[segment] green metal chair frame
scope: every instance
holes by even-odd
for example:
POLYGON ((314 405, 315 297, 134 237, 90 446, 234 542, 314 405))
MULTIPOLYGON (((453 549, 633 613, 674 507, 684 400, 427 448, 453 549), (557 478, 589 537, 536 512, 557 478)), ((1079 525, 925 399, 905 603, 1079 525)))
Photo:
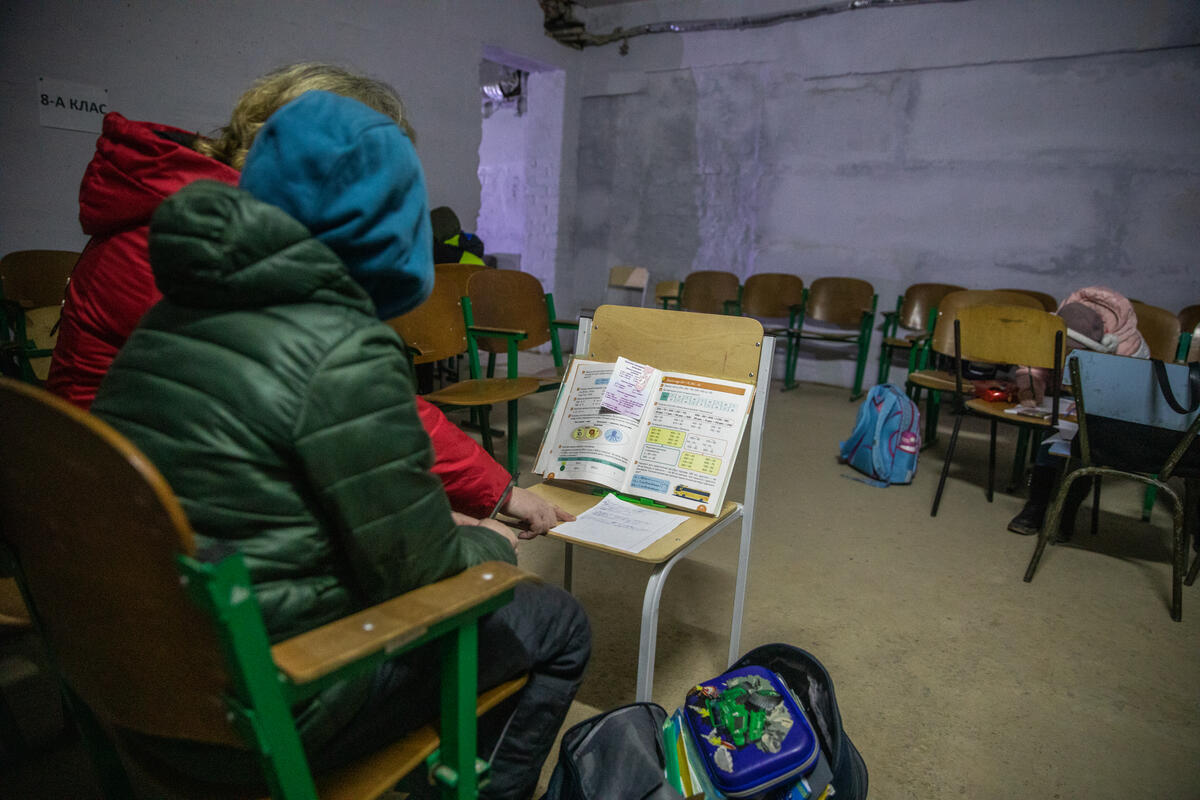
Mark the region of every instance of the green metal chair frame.
POLYGON ((524 305, 495 302, 489 296, 489 303, 506 316, 512 315, 513 326, 489 323, 495 314, 489 312, 487 320, 478 323, 476 308, 482 295, 492 293, 487 283, 507 273, 526 283, 538 282, 534 276, 512 271, 490 270, 472 276, 468 283, 468 295, 462 298, 463 315, 467 330, 469 350, 469 367, 472 378, 481 378, 483 373, 479 351, 484 350, 488 353, 486 377, 494 377, 497 352, 502 348, 494 344, 499 340, 506 355, 507 378, 520 377, 518 358, 519 351, 549 342, 557 379, 541 382, 538 392, 557 390, 564 367, 564 358, 558 335, 559 330, 578 330, 578 321, 558 320, 552 293, 541 292, 539 283, 540 299, 536 300, 526 292, 524 305), (548 338, 532 337, 529 331, 540 324, 543 309, 548 338), (531 319, 532 325, 521 324, 531 319))
POLYGON ((863 396, 863 382, 878 301, 878 296, 869 282, 851 278, 826 277, 814 280, 812 285, 804 288, 801 311, 791 325, 796 329, 796 346, 792 348, 790 361, 786 362, 784 382, 786 387, 796 386, 795 373, 798 358, 800 341, 806 339, 857 345, 855 378, 849 400, 854 401, 863 396), (841 303, 832 303, 835 314, 827 313, 824 298, 827 293, 853 293, 863 297, 870 293, 869 306, 848 307, 841 303), (858 333, 844 333, 829 331, 805 331, 803 327, 806 320, 812 319, 816 321, 848 326, 857 314, 858 333), (811 306, 816 303, 814 296, 823 303, 818 317, 811 306))
POLYGON ((883 312, 879 361, 878 384, 888 383, 894 350, 906 350, 910 356, 910 372, 912 368, 912 351, 923 340, 931 336, 937 319, 937 306, 943 296, 951 292, 964 290, 961 286, 937 283, 920 283, 910 285, 897 299, 896 310, 883 312), (902 339, 898 338, 899 327, 915 332, 902 339))
MULTIPOLYGON (((1067 472, 1052 503, 1024 576, 1024 582, 1031 582, 1047 544, 1057 538, 1062 512, 1071 484, 1078 479, 1094 477, 1097 494, 1093 503, 1093 534, 1096 525, 1099 502, 1099 482, 1104 476, 1123 477, 1140 482, 1159 491, 1169 499, 1173 508, 1173 545, 1171 618, 1178 623, 1182 615, 1182 585, 1192 585, 1200 568, 1200 554, 1195 560, 1185 580, 1187 539, 1184 504, 1167 482, 1175 471, 1183 456, 1193 444, 1200 429, 1200 413, 1189 425, 1157 474, 1122 469, 1118 466, 1094 463, 1088 426, 1086 406, 1089 391, 1082 378, 1079 354, 1072 354, 1068 362, 1075 399, 1078 423, 1079 467, 1067 472)), ((1197 477, 1187 477, 1189 498, 1192 503, 1200 502, 1195 493, 1199 487, 1197 477)), ((1144 422, 1138 413, 1143 410, 1126 406, 1128 419, 1135 422, 1144 422)), ((1087 353, 1084 357, 1094 361, 1099 354, 1087 353)), ((1150 362, 1143 362, 1147 374, 1150 378, 1150 362)))
POLYGON ((504 684, 477 701, 477 619, 511 600, 513 585, 529 576, 511 564, 489 562, 271 646, 242 556, 235 552, 212 564, 194 557, 191 530, 176 498, 152 464, 120 434, 95 417, 39 389, 8 379, 0 379, 0 430, 10 454, 0 464, 0 570, 14 575, 64 686, 64 694, 83 731, 107 797, 133 797, 125 760, 162 783, 164 773, 137 758, 133 749, 116 746, 107 732, 128 730, 246 748, 257 753, 271 799, 308 800, 331 796, 378 797, 395 781, 379 786, 379 762, 370 777, 349 768, 313 778, 290 709, 336 682, 360 675, 388 659, 435 641, 441 648, 441 742, 432 746, 426 729, 423 751, 385 749, 385 757, 403 756, 402 772, 383 774, 399 780, 433 748, 426 761, 445 798, 473 799, 486 764, 476 758, 475 715, 519 688, 521 680, 504 684), (78 502, 61 503, 63 482, 79 495, 78 502), (164 632, 178 632, 177 647, 161 643, 164 632), (145 681, 128 686, 140 670, 145 681))

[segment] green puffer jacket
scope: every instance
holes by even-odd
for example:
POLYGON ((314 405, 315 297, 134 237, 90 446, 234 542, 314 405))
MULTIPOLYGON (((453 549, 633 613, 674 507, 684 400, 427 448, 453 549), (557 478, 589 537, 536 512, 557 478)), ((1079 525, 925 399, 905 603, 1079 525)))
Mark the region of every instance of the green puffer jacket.
MULTIPOLYGON (((234 187, 198 181, 163 203, 154 219, 150 254, 163 300, 146 314, 103 381, 92 411, 130 438, 157 466, 177 494, 196 533, 199 553, 230 544, 244 555, 272 641, 281 640, 489 559, 516 562, 512 547, 498 534, 482 527, 454 525, 441 483, 430 471, 433 450, 417 416, 411 373, 398 335, 375 318, 373 304, 335 254, 286 213, 234 187)), ((297 714, 307 746, 319 746, 358 710, 370 680, 333 686, 297 714)))

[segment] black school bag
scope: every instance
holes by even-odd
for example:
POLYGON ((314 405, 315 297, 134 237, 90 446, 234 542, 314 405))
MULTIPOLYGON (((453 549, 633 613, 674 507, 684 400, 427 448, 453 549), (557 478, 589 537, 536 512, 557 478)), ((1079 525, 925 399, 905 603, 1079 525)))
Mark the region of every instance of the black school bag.
MULTIPOLYGON (((668 713, 655 703, 635 703, 593 716, 567 730, 563 735, 559 759, 542 800, 682 800, 682 796, 665 781, 665 758, 661 732, 668 713)), ((862 757, 844 731, 831 677, 812 654, 787 644, 766 644, 747 653, 729 669, 757 665, 776 672, 797 696, 814 727, 834 778, 835 800, 867 800, 868 772, 862 757)))
POLYGON ((668 715, 662 707, 653 703, 639 702, 601 713, 575 725, 563 734, 559 759, 542 800, 683 800, 683 796, 668 784, 665 777, 662 729, 668 715))
POLYGON ((868 792, 868 772, 863 758, 844 731, 832 680, 825 668, 813 655, 802 649, 783 643, 762 645, 750 651, 731 666, 730 670, 753 665, 776 672, 799 699, 816 731, 822 750, 829 762, 833 777, 831 783, 836 791, 835 800, 865 800, 868 792))

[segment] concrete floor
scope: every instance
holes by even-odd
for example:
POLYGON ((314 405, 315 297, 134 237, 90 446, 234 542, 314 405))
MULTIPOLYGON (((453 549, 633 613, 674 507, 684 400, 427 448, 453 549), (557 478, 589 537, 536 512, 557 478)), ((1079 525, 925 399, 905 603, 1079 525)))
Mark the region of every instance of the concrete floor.
MULTIPOLYGON (((775 640, 796 644, 819 656, 834 678, 846 729, 869 766, 872 798, 1160 798, 1200 798, 1200 587, 1185 587, 1183 622, 1170 621, 1169 515, 1160 503, 1149 525, 1139 521, 1140 493, 1135 487, 1106 484, 1099 536, 1079 532, 1071 545, 1049 548, 1032 584, 1021 580, 1035 540, 1004 531, 1023 500, 999 492, 993 504, 985 502, 986 426, 980 422, 966 424, 938 518, 928 515, 950 421, 943 420, 943 441, 923 453, 914 484, 880 489, 855 481, 835 459, 839 440, 850 434, 856 410, 843 388, 806 384, 786 394, 775 383, 770 399, 741 651, 775 640)), ((654 699, 670 710, 692 685, 722 671, 727 648, 737 536, 723 533, 676 567, 663 595, 654 699)), ((567 724, 633 699, 641 596, 648 570, 610 555, 576 551, 574 591, 590 612, 594 635, 594 658, 567 724)), ((68 747, 0 773, 2 798, 97 797, 77 747, 68 747)), ((550 580, 561 580, 562 543, 542 539, 522 544, 520 564, 550 580)), ((553 397, 543 395, 524 402, 521 447, 526 470, 532 461, 553 397)), ((1011 438, 1000 445, 1001 465, 1011 456, 1011 438)), ((740 474, 729 495, 741 496, 740 474)), ((523 472, 523 485, 537 479, 523 472)))

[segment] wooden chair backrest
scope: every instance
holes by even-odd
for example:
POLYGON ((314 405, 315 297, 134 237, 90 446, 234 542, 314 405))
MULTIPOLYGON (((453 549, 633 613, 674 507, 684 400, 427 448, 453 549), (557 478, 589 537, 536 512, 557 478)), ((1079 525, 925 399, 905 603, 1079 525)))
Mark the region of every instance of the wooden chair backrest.
POLYGON ((654 289, 655 301, 656 306, 661 306, 663 297, 678 297, 682 288, 682 282, 677 280, 666 280, 657 282, 654 289))
POLYGON ((932 350, 937 353, 952 356, 954 352, 954 338, 953 323, 959 311, 968 307, 987 304, 996 305, 1011 305, 1039 309, 1043 308, 1041 302, 1026 294, 999 290, 963 290, 945 295, 938 305, 938 314, 930 344, 932 350))
POLYGON ((1178 316, 1181 330, 1190 332, 1195 330, 1200 324, 1200 304, 1194 304, 1186 307, 1179 312, 1178 316))
POLYGON ((756 383, 763 332, 761 323, 749 317, 699 314, 691 312, 606 305, 596 309, 585 358, 601 361, 615 361, 620 356, 667 371, 683 372, 752 384, 756 383))
POLYGON ((810 286, 805 318, 846 328, 857 328, 860 324, 863 312, 871 309, 874 292, 872 284, 860 279, 840 277, 825 277, 814 280, 810 286))
POLYGON ((930 311, 938 306, 943 297, 952 292, 965 290, 964 287, 940 283, 917 283, 909 286, 905 289, 898 317, 899 327, 911 330, 924 330, 928 322, 930 311))
POLYGON ((976 305, 961 309, 957 313, 961 334, 961 354, 966 360, 1006 364, 1015 364, 1040 368, 1062 368, 1062 357, 1066 333, 1065 321, 1057 315, 1038 308, 1001 305, 976 305))
POLYGON ((230 682, 211 621, 187 598, 173 557, 193 552, 193 534, 177 499, 159 472, 129 441, 99 419, 38 388, 8 379, 0 379, 0 436, 6 456, 0 460, 0 536, 15 553, 30 592, 34 615, 65 682, 103 722, 143 733, 238 746, 242 741, 227 720, 223 696, 230 682))
MULTIPOLYGON (((501 328, 526 331, 527 338, 517 343, 517 350, 526 350, 548 342, 551 336, 549 315, 543 285, 534 275, 514 270, 490 269, 474 273, 468 282, 467 294, 471 302, 475 326, 501 328)), ((476 340, 481 350, 498 353, 508 352, 505 339, 481 338, 476 340)))
POLYGON ((1051 295, 1047 293, 1035 290, 1014 288, 998 289, 998 291, 1012 292, 1022 294, 1034 298, 1038 300, 1041 308, 1046 311, 1053 313, 1057 311, 1058 307, 1058 301, 1051 295))
POLYGON ((683 310, 702 313, 723 314, 725 301, 735 301, 738 297, 739 278, 732 272, 713 270, 702 270, 689 273, 683 282, 680 305, 683 310))
POLYGON ((1181 328, 1178 316, 1162 308, 1135 301, 1130 301, 1137 316, 1137 328, 1149 348, 1151 357, 1167 361, 1175 361, 1181 328))
POLYGON ((25 250, 11 252, 0 258, 0 288, 5 299, 16 302, 26 309, 60 305, 64 298, 66 284, 81 253, 73 251, 53 250, 25 250))
POLYGON ((386 321, 416 353, 412 361, 417 364, 429 363, 455 357, 468 351, 467 334, 463 316, 458 276, 438 270, 435 274, 434 288, 429 298, 414 310, 386 321))
POLYGON ((609 287, 629 289, 643 289, 647 287, 649 280, 649 272, 645 267, 625 266, 615 266, 610 269, 608 283, 609 287))
POLYGON ((790 306, 802 304, 803 298, 803 281, 796 275, 784 273, 760 273, 748 277, 743 288, 741 305, 742 313, 753 317, 776 318, 785 318, 789 316, 790 306))
POLYGON ((470 277, 477 272, 492 269, 484 265, 456 263, 448 263, 444 264, 435 264, 435 280, 449 281, 456 299, 467 296, 467 288, 470 277))

